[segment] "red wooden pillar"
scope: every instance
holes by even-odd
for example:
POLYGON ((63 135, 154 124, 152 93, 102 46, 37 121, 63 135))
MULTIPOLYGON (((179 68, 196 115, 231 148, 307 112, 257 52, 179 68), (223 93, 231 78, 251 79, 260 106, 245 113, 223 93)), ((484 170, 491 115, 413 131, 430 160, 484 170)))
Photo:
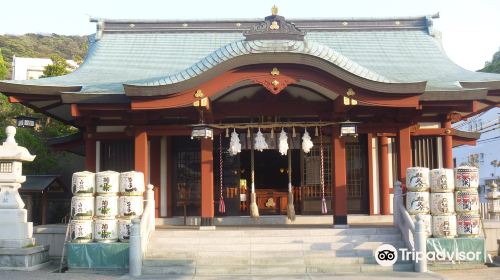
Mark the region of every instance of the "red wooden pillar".
POLYGON ((172 142, 172 137, 167 137, 167 183, 166 187, 167 191, 167 202, 166 200, 167 206, 167 217, 173 217, 173 185, 172 187, 173 181, 172 182, 173 174, 173 164, 174 166, 173 151, 174 153, 172 142))
POLYGON ((150 176, 151 180, 150 183, 154 186, 153 191, 154 189, 155 207, 155 217, 160 217, 160 206, 161 196, 166 194, 161 194, 161 190, 160 186, 161 182, 160 175, 160 169, 161 165, 160 161, 161 156, 160 145, 160 137, 152 137, 150 141, 150 170, 151 174, 150 176))
MULTIPOLYGON (((450 169, 454 167, 453 163, 452 144, 452 137, 450 133, 449 133, 445 136, 443 136, 443 162, 444 168, 450 168, 450 169)), ((451 120, 448 120, 443 123, 446 132, 450 131, 451 133, 451 120)))
POLYGON ((211 139, 201 139, 201 206, 201 226, 214 226, 214 196, 213 189, 214 191, 213 178, 213 143, 211 139))
POLYGON ((410 131, 410 127, 403 127, 398 129, 398 151, 399 171, 398 169, 400 179, 403 187, 403 191, 407 190, 406 189, 406 169, 410 167, 412 162, 411 157, 411 144, 410 131))
POLYGON ((149 162, 148 155, 148 139, 147 132, 140 130, 141 131, 136 131, 134 144, 135 146, 135 156, 134 160, 135 164, 135 170, 143 173, 144 175, 145 184, 149 183, 148 182, 148 166, 149 162))
POLYGON ((93 131, 91 128, 87 127, 87 129, 85 137, 85 169, 88 171, 92 172, 96 172, 96 140, 95 140, 93 135, 93 131))
POLYGON ((390 211, 390 205, 389 166, 389 139, 385 136, 381 136, 379 139, 379 167, 380 175, 379 173, 380 183, 381 210, 381 215, 387 215, 391 214, 390 211))
POLYGON ((374 137, 373 133, 367 133, 367 137, 368 167, 368 177, 369 199, 369 211, 370 215, 374 215, 375 213, 374 196, 374 174, 373 161, 374 157, 373 152, 373 137, 374 137))
POLYGON ((347 191, 346 168, 346 161, 345 144, 340 138, 340 132, 339 127, 332 126, 332 148, 333 154, 332 161, 333 159, 332 166, 333 184, 332 189, 334 193, 334 198, 332 201, 333 205, 332 206, 334 217, 334 226, 347 226, 347 191))

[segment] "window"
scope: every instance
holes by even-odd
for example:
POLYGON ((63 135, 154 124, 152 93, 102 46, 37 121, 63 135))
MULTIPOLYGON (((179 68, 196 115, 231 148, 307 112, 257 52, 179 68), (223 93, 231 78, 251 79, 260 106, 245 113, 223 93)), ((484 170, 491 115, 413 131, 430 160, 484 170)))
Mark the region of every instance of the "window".
POLYGON ((12 162, 1 162, 0 165, 0 173, 11 173, 13 172, 12 167, 12 162))

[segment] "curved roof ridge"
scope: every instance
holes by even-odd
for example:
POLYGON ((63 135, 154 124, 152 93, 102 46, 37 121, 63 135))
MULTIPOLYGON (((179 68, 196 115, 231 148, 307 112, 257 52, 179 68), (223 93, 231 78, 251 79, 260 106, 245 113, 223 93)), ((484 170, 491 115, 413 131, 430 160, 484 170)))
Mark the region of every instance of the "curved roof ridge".
POLYGON ((264 53, 293 53, 309 55, 325 60, 352 74, 372 81, 386 83, 398 83, 398 81, 392 80, 369 69, 364 67, 338 52, 327 46, 313 41, 271 40, 254 40, 250 41, 240 40, 225 45, 214 51, 189 67, 176 73, 172 73, 165 77, 158 77, 145 80, 138 82, 125 84, 136 86, 157 86, 174 84, 185 81, 206 72, 221 63, 233 58, 245 55, 264 53))

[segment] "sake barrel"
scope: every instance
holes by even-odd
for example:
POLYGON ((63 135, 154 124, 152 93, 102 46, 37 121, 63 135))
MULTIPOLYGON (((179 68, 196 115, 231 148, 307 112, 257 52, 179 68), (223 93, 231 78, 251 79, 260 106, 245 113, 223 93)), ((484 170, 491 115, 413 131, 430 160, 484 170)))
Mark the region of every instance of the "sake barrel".
POLYGON ((94 238, 96 242, 107 243, 112 242, 116 242, 118 239, 118 223, 116 219, 96 219, 94 225, 94 238))
POLYGON ((91 172, 85 171, 81 172, 79 172, 73 173, 72 178, 72 192, 74 195, 83 196, 93 196, 93 195, 95 191, 95 174, 91 172))
POLYGON ((458 214, 473 213, 477 213, 479 210, 479 196, 477 190, 473 189, 468 189, 470 190, 460 190, 455 192, 455 209, 457 213, 458 214))
POLYGON ((417 192, 421 192, 428 191, 429 187, 429 169, 424 167, 411 167, 406 169, 406 186, 408 191, 417 192))
POLYGON ((454 174, 453 169, 434 169, 430 171, 430 186, 431 192, 437 192, 435 193, 446 192, 453 192, 454 190, 454 174))
MULTIPOLYGON (((421 214, 425 226, 425 230, 427 237, 433 236, 432 235, 432 216, 427 214, 421 214)), ((416 222, 416 215, 410 215, 410 216, 414 222, 415 224, 416 222)))
POLYGON ((427 192, 407 192, 406 195, 406 203, 407 211, 411 214, 428 214, 429 212, 429 193, 427 192))
POLYGON ((71 202, 71 217, 78 220, 83 219, 92 219, 94 214, 94 197, 82 196, 73 196, 71 202))
POLYGON ((95 216, 99 217, 100 218, 109 218, 114 219, 118 214, 118 197, 115 195, 99 195, 95 197, 95 216))
POLYGON ((456 168, 455 169, 455 186, 456 190, 471 189, 471 188, 476 189, 478 188, 479 184, 479 177, 478 170, 476 167, 466 166, 461 166, 456 168))
POLYGON ((430 196, 430 211, 432 215, 449 215, 453 214, 455 210, 454 203, 455 199, 454 198, 454 194, 452 193, 431 193, 430 196))
POLYGON ((480 232, 480 215, 478 214, 461 214, 457 215, 457 232, 459 236, 464 237, 475 237, 479 236, 480 232))
POLYGON ((85 243, 92 242, 93 240, 93 220, 72 220, 71 223, 70 227, 71 233, 70 232, 71 242, 80 243, 85 243))
POLYGON ((95 174, 96 182, 96 192, 99 194, 115 194, 119 192, 119 179, 120 173, 113 171, 103 171, 95 174))
POLYGON ((118 236, 120 241, 123 242, 129 242, 132 224, 131 219, 119 219, 118 222, 118 236))
POLYGON ((437 216, 432 216, 432 233, 433 237, 454 238, 457 234, 457 225, 456 216, 454 215, 435 215, 437 216))
POLYGON ((124 172, 120 174, 120 186, 119 190, 122 196, 123 195, 142 195, 145 189, 144 182, 144 174, 141 172, 132 171, 128 172, 124 172))
POLYGON ((125 218, 131 218, 136 217, 142 215, 144 206, 143 197, 141 196, 123 196, 119 197, 119 216, 125 218))

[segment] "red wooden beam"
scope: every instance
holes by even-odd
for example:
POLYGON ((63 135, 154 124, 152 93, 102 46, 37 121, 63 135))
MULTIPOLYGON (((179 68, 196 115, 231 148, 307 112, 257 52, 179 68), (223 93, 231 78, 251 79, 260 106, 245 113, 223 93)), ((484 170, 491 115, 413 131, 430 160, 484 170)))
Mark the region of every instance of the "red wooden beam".
MULTIPOLYGON (((226 72, 194 88, 181 92, 164 96, 148 97, 141 97, 131 96, 132 102, 131 109, 136 110, 161 109, 191 106, 196 99, 194 95, 197 89, 201 89, 206 96, 210 97, 236 85, 250 82, 256 84, 256 80, 270 76, 269 72, 272 66, 268 65, 256 65, 254 66, 244 67, 226 72)), ((346 95, 348 89, 352 88, 356 94, 350 97, 367 105, 379 106, 400 107, 419 108, 419 92, 413 95, 403 94, 386 94, 371 92, 364 89, 355 87, 323 71, 309 67, 301 67, 282 65, 280 68, 280 79, 295 81, 307 80, 329 89, 342 95, 346 95)))

